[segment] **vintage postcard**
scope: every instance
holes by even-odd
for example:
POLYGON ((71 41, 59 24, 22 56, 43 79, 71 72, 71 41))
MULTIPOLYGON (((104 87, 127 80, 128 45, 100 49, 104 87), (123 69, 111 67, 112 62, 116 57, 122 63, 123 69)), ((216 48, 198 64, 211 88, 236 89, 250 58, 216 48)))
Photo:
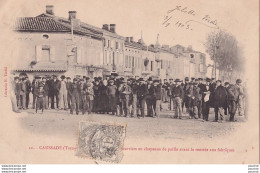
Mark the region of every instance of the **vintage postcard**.
POLYGON ((137 0, 57 0, 53 1, 47 0, 2 0, 0 8, 1 29, 0 96, 0 164, 13 164, 259 164, 259 1, 255 0, 137 0))

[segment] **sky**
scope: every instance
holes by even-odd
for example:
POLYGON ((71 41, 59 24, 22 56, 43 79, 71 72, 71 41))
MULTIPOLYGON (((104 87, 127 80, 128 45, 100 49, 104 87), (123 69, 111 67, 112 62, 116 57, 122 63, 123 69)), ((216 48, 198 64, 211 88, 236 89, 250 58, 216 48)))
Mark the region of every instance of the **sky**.
MULTIPOLYGON (((164 0, 160 1, 156 0, 99 0, 92 1, 88 0, 55 0, 57 1, 45 0, 37 1, 33 0, 15 1, 17 3, 10 3, 7 1, 1 5, 15 9, 13 14, 7 17, 28 17, 37 16, 45 11, 45 5, 54 5, 54 12, 56 16, 64 17, 68 17, 68 11, 77 11, 77 18, 84 22, 101 28, 103 24, 116 24, 116 31, 118 34, 126 37, 133 36, 135 41, 138 41, 142 33, 145 44, 156 44, 157 34, 159 34, 159 43, 172 46, 178 44, 185 46, 192 45, 193 49, 205 53, 205 49, 204 45, 207 34, 218 29, 222 29, 234 35, 237 39, 240 45, 247 51, 247 43, 249 39, 248 32, 254 24, 250 18, 255 16, 255 10, 257 9, 254 4, 244 0, 164 0), (187 13, 192 11, 192 15, 187 13), (207 20, 204 19, 207 15, 207 20)), ((206 61, 210 63, 208 56, 206 61)), ((255 3, 255 0, 250 1, 255 3)))

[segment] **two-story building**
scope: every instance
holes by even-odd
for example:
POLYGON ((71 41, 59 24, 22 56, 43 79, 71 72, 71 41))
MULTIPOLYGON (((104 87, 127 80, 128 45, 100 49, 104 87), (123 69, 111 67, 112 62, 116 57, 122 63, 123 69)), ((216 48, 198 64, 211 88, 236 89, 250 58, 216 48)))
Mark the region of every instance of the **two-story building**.
POLYGON ((19 43, 14 54, 18 59, 17 64, 13 69, 16 73, 25 73, 30 76, 38 75, 53 74, 59 75, 63 74, 70 77, 81 76, 88 76, 92 78, 99 76, 105 77, 112 74, 129 77, 151 77, 163 79, 191 77, 206 77, 205 54, 195 51, 190 47, 186 48, 180 45, 173 46, 165 45, 160 46, 158 42, 158 34, 156 44, 147 46, 141 37, 136 43, 132 37, 124 37, 116 34, 116 24, 105 24, 100 28, 80 21, 76 16, 77 11, 69 11, 67 18, 59 17, 54 15, 53 6, 47 4, 46 12, 35 17, 24 17, 18 18, 15 22, 14 28, 16 40, 19 43))
POLYGON ((191 77, 200 78, 198 77, 205 78, 206 76, 207 71, 206 60, 206 55, 203 53, 193 50, 191 46, 190 46, 187 48, 180 45, 176 45, 172 47, 171 46, 170 51, 176 53, 178 57, 182 59, 182 63, 181 61, 180 64, 181 69, 178 70, 181 71, 182 71, 183 77, 188 77, 193 78, 191 77))
POLYGON ((25 72, 28 76, 41 75, 50 75, 54 74, 59 75, 63 74, 67 76, 75 77, 77 75, 84 76, 82 75, 94 76, 98 76, 102 74, 103 46, 103 41, 102 32, 82 26, 80 20, 76 18, 76 11, 70 11, 67 19, 54 16, 53 6, 46 6, 46 11, 47 12, 35 17, 25 17, 17 18, 14 25, 13 29, 15 32, 15 37, 18 43, 16 53, 18 60, 16 66, 12 69, 18 73, 25 72), (90 68, 96 68, 93 70, 90 68), (100 61, 93 61, 98 60, 100 61))

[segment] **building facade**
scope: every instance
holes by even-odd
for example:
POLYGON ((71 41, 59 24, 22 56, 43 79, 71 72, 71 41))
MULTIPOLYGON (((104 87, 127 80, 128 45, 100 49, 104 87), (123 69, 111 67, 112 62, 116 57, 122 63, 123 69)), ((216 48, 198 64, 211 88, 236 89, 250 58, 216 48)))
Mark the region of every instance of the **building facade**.
POLYGON ((147 46, 141 37, 137 42, 131 37, 124 37, 116 33, 116 24, 103 24, 102 29, 80 21, 76 16, 77 11, 69 11, 67 18, 58 17, 54 15, 53 6, 47 5, 46 12, 35 17, 23 17, 16 20, 14 25, 15 37, 19 45, 14 55, 18 60, 18 64, 12 69, 17 73, 25 73, 30 76, 52 74, 76 77, 88 76, 92 78, 100 76, 104 77, 114 75, 129 77, 150 77, 163 79, 191 77, 206 77, 206 63, 205 54, 195 51, 190 47, 186 48, 180 45, 173 46, 165 45, 160 46, 158 42, 158 35, 156 44, 147 46))

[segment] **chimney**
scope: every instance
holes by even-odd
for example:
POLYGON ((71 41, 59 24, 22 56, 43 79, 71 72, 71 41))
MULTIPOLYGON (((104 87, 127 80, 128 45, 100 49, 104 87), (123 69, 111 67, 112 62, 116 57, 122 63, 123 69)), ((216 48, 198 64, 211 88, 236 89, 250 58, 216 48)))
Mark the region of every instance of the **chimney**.
POLYGON ((103 29, 108 31, 109 29, 109 25, 107 24, 103 24, 102 30, 103 29))
POLYGON ((115 30, 116 24, 110 24, 110 31, 113 33, 115 33, 115 30))
POLYGON ((51 5, 46 5, 46 14, 53 15, 54 15, 53 8, 55 6, 51 5))
POLYGON ((76 19, 76 13, 78 12, 74 11, 70 11, 68 12, 69 14, 69 20, 74 19, 76 19))
POLYGON ((133 42, 133 37, 130 37, 130 42, 133 42))
POLYGON ((131 38, 127 37, 125 38, 126 42, 130 42, 129 38, 130 39, 131 38))

